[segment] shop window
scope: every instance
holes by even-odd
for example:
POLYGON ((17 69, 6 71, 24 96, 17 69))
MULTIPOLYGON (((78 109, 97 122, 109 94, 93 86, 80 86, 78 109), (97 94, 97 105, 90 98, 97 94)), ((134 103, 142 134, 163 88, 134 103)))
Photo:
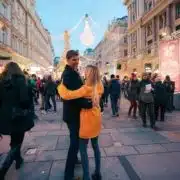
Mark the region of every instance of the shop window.
POLYGON ((7 18, 7 5, 3 3, 1 3, 0 8, 2 15, 7 18))
POLYGON ((3 28, 2 31, 2 42, 3 44, 7 44, 7 32, 5 28, 3 28))
POLYGON ((124 57, 127 57, 128 55, 128 50, 126 50, 128 49, 124 50, 124 57))
POLYGON ((117 66, 117 70, 121 70, 121 64, 118 63, 117 66))
POLYGON ((159 16, 159 29, 161 29, 165 27, 166 25, 166 12, 164 13, 163 14, 159 16))
POLYGON ((152 44, 153 41, 151 40, 147 42, 148 46, 148 54, 151 54, 152 44))
POLYGON ((135 22, 136 18, 135 14, 133 14, 132 17, 132 21, 135 22))
POLYGON ((145 7, 144 5, 145 12, 147 12, 151 10, 152 8, 152 1, 150 0, 145 0, 145 7))
POLYGON ((124 43, 127 43, 127 37, 124 37, 124 43))
POLYGON ((180 30, 180 25, 179 25, 177 26, 176 27, 176 31, 180 30))
POLYGON ((150 73, 152 72, 152 64, 150 63, 148 63, 144 65, 145 72, 150 73))
POLYGON ((148 5, 148 9, 151 10, 152 6, 152 2, 149 2, 148 5))
POLYGON ((179 3, 177 4, 176 5, 176 19, 180 18, 180 3, 179 3))

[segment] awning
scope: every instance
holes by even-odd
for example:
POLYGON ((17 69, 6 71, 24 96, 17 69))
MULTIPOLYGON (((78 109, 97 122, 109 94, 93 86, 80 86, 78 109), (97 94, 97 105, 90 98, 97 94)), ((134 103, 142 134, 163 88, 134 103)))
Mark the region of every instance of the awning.
POLYGON ((11 59, 11 54, 7 52, 3 51, 0 51, 0 60, 11 60, 12 58, 11 59))
POLYGON ((17 64, 21 64, 27 66, 28 66, 34 63, 32 60, 22 56, 15 53, 13 53, 12 56, 12 61, 19 63, 17 64))

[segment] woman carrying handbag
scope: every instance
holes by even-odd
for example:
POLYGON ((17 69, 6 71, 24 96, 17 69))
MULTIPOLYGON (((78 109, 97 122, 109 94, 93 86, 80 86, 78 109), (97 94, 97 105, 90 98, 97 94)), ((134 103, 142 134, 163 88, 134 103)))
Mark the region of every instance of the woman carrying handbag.
POLYGON ((0 180, 4 180, 6 174, 14 160, 16 163, 16 169, 19 169, 23 163, 23 159, 21 155, 21 148, 24 138, 25 132, 30 130, 34 125, 34 120, 33 122, 34 114, 32 104, 32 100, 31 93, 28 88, 27 81, 23 73, 18 65, 13 62, 9 62, 6 66, 4 70, 0 76, 0 128, 0 134, 5 135, 9 135, 11 138, 10 146, 11 148, 6 157, 0 169, 0 180))

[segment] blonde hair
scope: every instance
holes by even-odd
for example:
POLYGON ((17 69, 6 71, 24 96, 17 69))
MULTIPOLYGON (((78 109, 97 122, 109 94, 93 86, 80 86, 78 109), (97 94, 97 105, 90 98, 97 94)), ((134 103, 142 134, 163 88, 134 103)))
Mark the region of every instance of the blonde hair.
POLYGON ((94 105, 95 103, 96 105, 99 104, 100 98, 98 92, 98 83, 99 85, 101 81, 100 74, 98 67, 93 65, 88 65, 86 68, 86 84, 93 87, 92 100, 94 105))

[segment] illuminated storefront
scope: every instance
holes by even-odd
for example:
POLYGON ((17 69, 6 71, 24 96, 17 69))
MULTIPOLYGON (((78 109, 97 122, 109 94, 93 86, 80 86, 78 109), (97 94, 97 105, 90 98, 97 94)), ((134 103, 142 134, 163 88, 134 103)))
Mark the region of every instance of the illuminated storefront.
POLYGON ((11 61, 12 57, 11 59, 11 54, 6 52, 0 51, 0 74, 2 72, 6 64, 11 61))
POLYGON ((174 82, 175 80, 176 86, 176 91, 180 92, 180 39, 175 39, 177 40, 172 40, 162 41, 160 42, 159 55, 159 62, 160 72, 163 77, 164 77, 167 75, 169 75, 174 82))

